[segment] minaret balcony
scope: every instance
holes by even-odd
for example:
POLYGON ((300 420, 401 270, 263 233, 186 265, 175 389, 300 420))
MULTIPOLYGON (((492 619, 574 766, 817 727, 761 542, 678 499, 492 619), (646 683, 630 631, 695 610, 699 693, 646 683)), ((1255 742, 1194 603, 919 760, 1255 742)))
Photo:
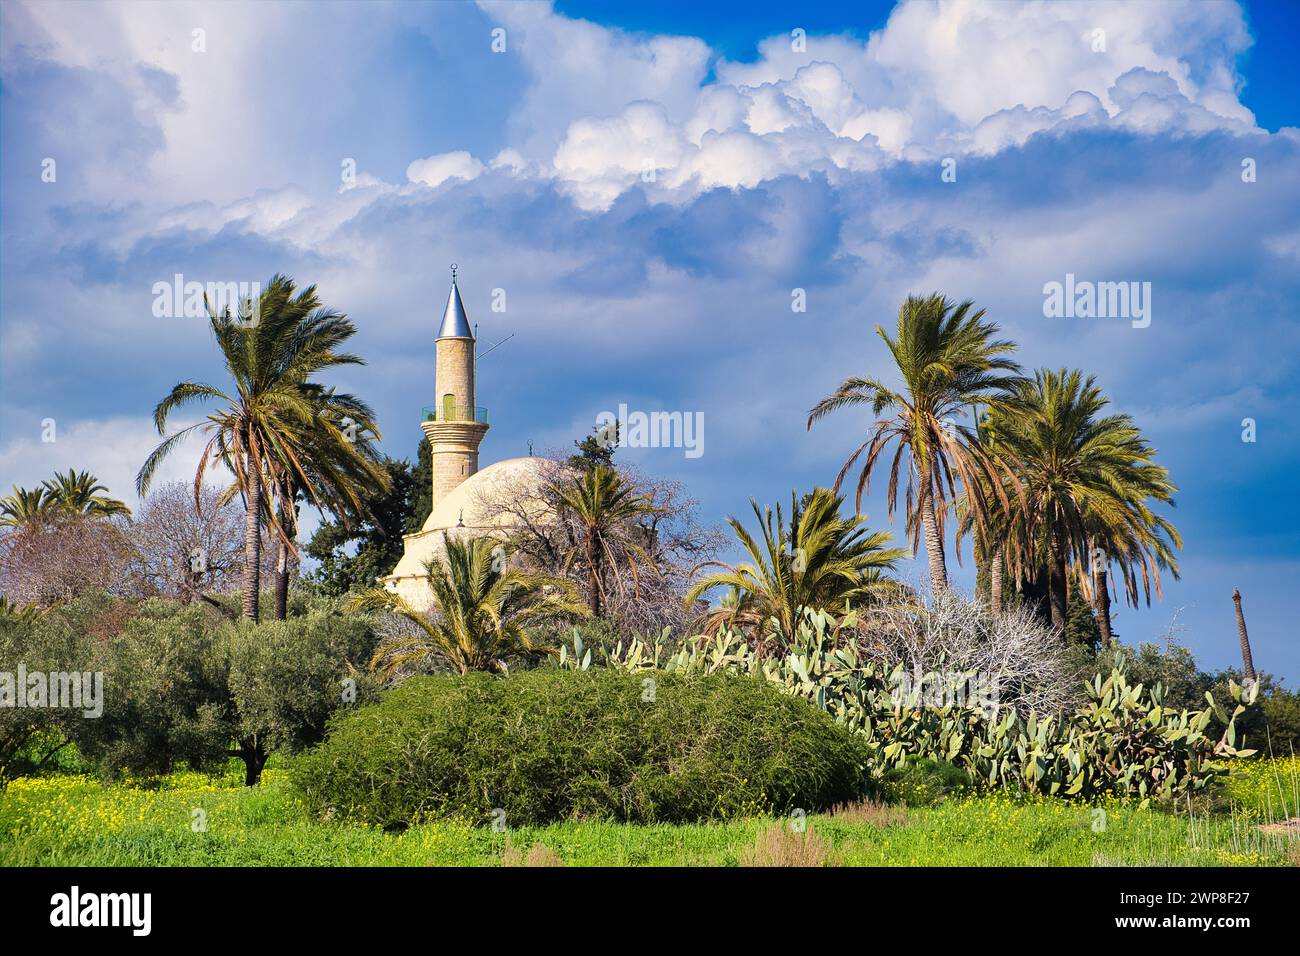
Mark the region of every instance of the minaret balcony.
POLYGON ((489 415, 487 407, 477 406, 459 406, 448 404, 441 406, 427 406, 422 408, 422 422, 436 421, 477 422, 483 424, 489 424, 489 415))

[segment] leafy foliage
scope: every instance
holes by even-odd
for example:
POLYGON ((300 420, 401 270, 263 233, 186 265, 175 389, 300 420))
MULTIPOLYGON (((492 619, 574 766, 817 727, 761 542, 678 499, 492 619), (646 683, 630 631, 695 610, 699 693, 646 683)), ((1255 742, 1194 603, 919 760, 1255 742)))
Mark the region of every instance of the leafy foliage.
POLYGON ((297 752, 322 740, 329 717, 341 710, 376 698, 379 684, 365 666, 376 645, 372 624, 365 616, 339 614, 333 608, 318 606, 299 617, 256 625, 242 621, 224 628, 224 655, 227 663, 226 686, 238 737, 255 737, 267 751, 297 752))
MULTIPOLYGON (((68 730, 84 756, 110 777, 126 772, 147 776, 165 773, 182 762, 196 768, 212 767, 225 762, 233 739, 219 632, 223 619, 211 608, 197 604, 185 606, 157 599, 143 602, 125 628, 97 649, 92 668, 103 672, 108 698, 101 718, 76 722, 68 730)), ((50 626, 71 627, 73 622, 59 613, 47 615, 50 626)))
POLYGON ((137 490, 144 496, 160 464, 195 429, 209 436, 195 471, 194 489, 197 500, 209 467, 223 464, 235 478, 229 493, 240 495, 246 510, 243 614, 254 621, 259 616, 261 523, 269 523, 286 548, 295 549, 297 498, 301 495, 321 509, 348 516, 361 510, 363 489, 387 484, 388 476, 379 466, 374 442, 381 438, 371 407, 359 399, 311 380, 314 374, 340 366, 365 364, 360 357, 340 350, 357 329, 345 315, 322 307, 314 285, 299 291, 291 278, 276 274, 254 304, 247 301, 248 318, 208 305, 210 326, 231 382, 226 391, 206 383, 184 381, 174 386, 155 408, 154 419, 159 435, 165 435, 170 414, 195 403, 215 403, 217 407, 202 420, 164 439, 148 457, 137 475, 137 490))
POLYGON ((376 644, 371 621, 366 615, 345 615, 318 601, 302 615, 280 622, 236 622, 207 604, 184 605, 172 600, 148 599, 133 607, 112 599, 88 596, 27 621, 0 615, 0 661, 23 661, 30 670, 102 671, 105 697, 102 715, 92 719, 68 710, 0 708, 0 735, 15 736, 5 726, 10 720, 37 721, 23 733, 54 730, 107 776, 164 774, 181 764, 197 769, 215 769, 236 755, 248 763, 248 782, 256 782, 267 756, 278 749, 291 752, 321 740, 328 717, 339 709, 369 699, 378 683, 363 669, 376 644))
POLYGON ((0 499, 0 527, 23 529, 38 528, 51 520, 55 512, 55 503, 48 489, 43 486, 33 489, 22 488, 15 485, 11 493, 0 499))
POLYGON ((683 634, 700 609, 682 602, 695 568, 715 555, 722 539, 718 530, 698 523, 695 501, 686 496, 680 482, 641 475, 627 468, 612 473, 596 460, 579 466, 560 459, 537 457, 527 471, 478 492, 479 519, 487 526, 506 528, 514 561, 535 572, 571 579, 578 587, 591 608, 593 593, 600 603, 600 621, 621 633, 655 633, 667 626, 683 634), (635 503, 635 507, 615 507, 604 486, 616 485, 624 503, 635 503), (595 472, 612 475, 593 487, 595 472), (588 493, 601 488, 599 503, 588 493), (589 543, 595 552, 595 563, 587 556, 589 543))
MULTIPOLYGON (((12 692, 19 692, 15 673, 20 663, 29 672, 83 671, 91 650, 91 638, 84 630, 64 625, 56 619, 46 621, 47 614, 40 614, 33 608, 16 608, 5 601, 0 614, 0 670, 8 672, 16 682, 12 692)), ((0 780, 20 772, 30 772, 50 757, 61 743, 62 731, 67 722, 81 717, 70 712, 46 707, 32 708, 13 706, 14 702, 0 696, 0 780)))
POLYGON ((393 612, 415 627, 378 647, 372 663, 386 680, 429 669, 435 661, 444 661, 458 672, 505 669, 507 657, 547 650, 532 639, 532 629, 540 625, 582 617, 586 612, 571 581, 536 574, 510 565, 508 548, 490 537, 459 539, 443 533, 445 559, 427 563, 427 579, 436 604, 431 614, 412 609, 398 594, 378 587, 352 598, 349 608, 393 612))
POLYGON ((1166 470, 1154 462, 1154 451, 1128 415, 1106 413, 1109 402, 1092 377, 1075 370, 1039 369, 1032 380, 1021 382, 1012 404, 990 408, 980 438, 1003 459, 1013 462, 1019 493, 1007 521, 1008 565, 1018 577, 1030 576, 1045 564, 1049 580, 1048 595, 1054 625, 1066 626, 1067 591, 1073 580, 1087 596, 1106 584, 1105 567, 1116 566, 1125 595, 1135 607, 1142 594, 1149 604, 1151 591, 1161 593, 1160 570, 1179 574, 1174 552, 1182 540, 1171 522, 1151 510, 1154 503, 1172 504, 1175 490, 1166 470))
POLYGON ((885 575, 903 555, 902 550, 884 547, 890 540, 889 532, 869 532, 861 515, 841 519, 842 497, 821 487, 800 499, 792 492, 788 525, 779 503, 774 511, 751 502, 761 535, 761 544, 735 517, 728 521, 746 552, 749 560, 700 579, 686 595, 688 605, 716 588, 728 588, 728 600, 710 614, 707 629, 710 634, 724 625, 745 630, 756 643, 763 644, 773 631, 778 644, 784 644, 797 628, 805 608, 841 615, 876 599, 891 586, 885 575))
POLYGON ((586 583, 586 599, 592 615, 599 618, 610 601, 610 588, 637 590, 642 572, 657 574, 657 569, 646 540, 637 540, 622 532, 628 525, 655 512, 655 504, 651 496, 643 492, 612 467, 597 465, 573 473, 550 484, 547 490, 555 496, 561 521, 568 517, 577 525, 578 533, 563 556, 566 569, 580 568, 586 583))
POLYGON ((96 477, 88 471, 69 470, 67 474, 56 472, 53 480, 46 480, 43 484, 56 509, 64 513, 97 517, 108 517, 118 515, 129 516, 131 512, 125 503, 106 494, 108 488, 100 483, 96 477))
MULTIPOLYGON (((1106 676, 1099 674, 1087 685, 1087 703, 1075 712, 1020 715, 1014 707, 989 708, 957 700, 931 706, 918 696, 919 685, 901 664, 883 668, 840 639, 841 625, 829 615, 808 611, 785 657, 757 656, 744 638, 728 630, 698 641, 663 661, 657 648, 634 639, 607 660, 610 667, 641 672, 657 670, 681 674, 733 672, 761 675, 793 695, 809 700, 864 737, 871 752, 870 771, 877 778, 915 758, 943 760, 962 766, 973 780, 1032 793, 1089 799, 1107 794, 1167 801, 1200 791, 1228 771, 1227 758, 1251 756, 1255 751, 1240 748, 1236 724, 1258 691, 1229 683, 1230 713, 1211 698, 1207 709, 1177 709, 1166 705, 1163 688, 1130 683, 1120 663, 1106 676), (1224 729, 1217 741, 1207 733, 1215 720, 1224 729)), ((590 658, 564 655, 564 666, 589 667, 590 658)))
POLYGON ((891 445, 897 446, 890 468, 887 499, 890 516, 895 513, 904 463, 906 526, 915 555, 924 532, 934 592, 948 586, 944 554, 945 516, 958 499, 957 480, 965 489, 968 511, 981 528, 990 506, 986 488, 1002 493, 1002 482, 988 480, 999 471, 972 430, 957 423, 977 404, 998 408, 1019 384, 1019 366, 1007 356, 1016 349, 1012 341, 994 339, 998 328, 968 301, 956 304, 936 294, 927 297, 909 296, 899 309, 896 334, 892 337, 877 325, 876 332, 886 345, 903 380, 903 390, 892 389, 874 377, 851 377, 811 409, 807 425, 841 408, 868 406, 877 420, 868 438, 844 463, 834 485, 836 492, 853 466, 865 453, 857 484, 855 508, 859 512, 877 462, 891 445))
POLYGON ((318 812, 382 827, 402 826, 444 816, 485 824, 499 807, 510 826, 576 818, 655 822, 684 822, 828 807, 859 795, 865 750, 860 740, 817 710, 762 681, 740 676, 689 677, 659 674, 649 683, 635 675, 603 671, 573 672, 541 668, 501 678, 483 674, 415 678, 386 694, 381 702, 336 721, 325 744, 295 761, 293 775, 309 807, 318 812))
POLYGON ((573 442, 578 450, 567 459, 569 467, 579 471, 589 471, 599 468, 614 468, 613 457, 617 447, 619 427, 618 422, 607 425, 594 427, 593 433, 573 442))
POLYGON ((110 497, 105 493, 109 490, 90 472, 71 469, 65 474, 57 472, 52 480, 46 480, 36 489, 27 489, 14 486, 12 493, 0 499, 0 528, 31 530, 60 519, 76 516, 104 518, 118 516, 130 517, 130 510, 124 502, 110 497))
POLYGON ((337 596, 373 588, 377 578, 390 572, 402 556, 404 547, 403 536, 419 528, 412 528, 412 518, 417 513, 419 493, 430 489, 418 479, 418 470, 405 461, 386 458, 383 464, 390 483, 372 488, 364 497, 362 511, 348 522, 338 519, 322 523, 305 547, 306 554, 320 563, 311 576, 311 583, 324 595, 337 596))

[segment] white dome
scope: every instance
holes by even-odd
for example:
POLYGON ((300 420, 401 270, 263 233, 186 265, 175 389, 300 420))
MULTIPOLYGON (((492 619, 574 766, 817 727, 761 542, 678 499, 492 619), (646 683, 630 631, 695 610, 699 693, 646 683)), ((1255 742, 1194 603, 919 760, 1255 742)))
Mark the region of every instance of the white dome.
POLYGON ((392 573, 379 580, 385 587, 398 593, 416 608, 427 609, 434 601, 427 584, 425 566, 430 560, 441 557, 444 550, 443 535, 457 536, 505 535, 513 524, 512 516, 491 504, 526 494, 532 497, 546 481, 546 458, 522 457, 497 462, 471 475, 435 505, 420 531, 404 536, 405 552, 392 573))

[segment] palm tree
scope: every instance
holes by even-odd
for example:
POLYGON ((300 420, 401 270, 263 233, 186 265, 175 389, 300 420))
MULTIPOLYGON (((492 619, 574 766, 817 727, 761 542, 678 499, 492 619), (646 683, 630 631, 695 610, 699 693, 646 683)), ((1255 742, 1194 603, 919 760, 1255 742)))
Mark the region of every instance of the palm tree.
POLYGON ((339 394, 329 388, 315 397, 319 411, 297 443, 304 450, 299 462, 313 479, 305 484, 295 472, 280 467, 270 485, 272 491, 267 497, 267 524, 281 528, 276 543, 278 552, 274 577, 274 620, 286 618, 289 581, 289 556, 297 553, 296 540, 299 516, 299 501, 308 499, 315 489, 328 489, 328 496, 314 498, 314 503, 323 511, 329 511, 347 528, 366 516, 376 493, 386 492, 391 485, 391 476, 373 442, 357 440, 354 424, 358 418, 369 421, 373 414, 351 396, 339 394))
POLYGON ((654 561, 645 545, 626 533, 628 525, 657 511, 648 493, 642 493, 612 467, 600 465, 590 469, 571 473, 566 479, 548 484, 547 489, 556 499, 561 518, 570 518, 577 524, 578 536, 565 556, 566 573, 575 563, 584 563, 587 577, 587 603, 592 616, 599 617, 608 601, 606 580, 610 574, 619 575, 625 565, 633 586, 637 587, 641 568, 657 569, 654 561))
POLYGON ((888 348, 904 382, 904 391, 892 390, 874 378, 850 377, 810 411, 807 425, 843 407, 867 405, 878 419, 869 437, 846 461, 833 485, 836 491, 861 455, 866 454, 858 481, 855 506, 859 512, 878 458, 892 444, 896 444, 887 491, 890 520, 896 511, 900 465, 907 454, 906 525, 914 556, 924 535, 933 592, 947 588, 944 524, 946 513, 957 497, 956 478, 965 487, 973 520, 981 527, 989 506, 984 494, 986 487, 1001 495, 1002 482, 981 483, 996 467, 981 448, 974 432, 956 422, 973 404, 1000 407, 1019 381, 1019 366, 1007 356, 1016 348, 1013 342, 993 338, 998 329, 969 300, 956 305, 937 293, 928 297, 909 296, 899 311, 896 336, 892 338, 878 325, 876 331, 888 348))
POLYGON ((527 629, 537 625, 585 617, 587 612, 572 581, 533 573, 510 566, 507 546, 487 537, 459 540, 444 533, 445 560, 432 560, 426 565, 427 581, 435 597, 436 613, 429 616, 414 609, 401 596, 379 587, 351 598, 348 607, 355 610, 388 610, 414 624, 419 632, 386 642, 378 649, 371 664, 386 680, 405 670, 418 669, 441 657, 459 673, 505 669, 505 659, 511 655, 549 649, 534 643, 527 629))
POLYGON ((869 532, 861 515, 844 520, 839 513, 844 499, 829 489, 819 488, 800 499, 792 492, 789 525, 779 503, 774 511, 750 501, 760 529, 761 543, 734 517, 727 519, 749 559, 736 565, 708 562, 723 569, 696 582, 684 598, 689 606, 713 589, 727 587, 730 599, 711 614, 707 630, 711 632, 723 624, 745 626, 761 642, 760 630, 770 621, 787 642, 796 631, 804 609, 821 610, 840 615, 875 600, 893 584, 884 576, 906 552, 886 546, 892 536, 887 532, 869 532))
MULTIPOLYGON (((166 438, 149 456, 136 479, 142 497, 161 462, 191 432, 198 428, 210 436, 196 468, 194 487, 197 502, 208 466, 220 461, 235 475, 231 492, 240 494, 245 505, 243 615, 257 620, 260 582, 260 530, 263 517, 291 548, 290 529, 284 528, 279 500, 291 481, 304 489, 308 498, 321 507, 329 507, 348 494, 331 479, 338 469, 331 462, 337 457, 365 472, 359 450, 380 437, 371 409, 351 395, 339 395, 309 379, 315 373, 334 366, 365 364, 360 357, 337 350, 357 329, 345 315, 321 307, 315 285, 299 292, 291 279, 276 274, 260 296, 258 310, 240 309, 257 316, 257 321, 243 321, 228 308, 219 314, 209 305, 210 324, 233 385, 228 393, 212 385, 188 381, 179 383, 156 407, 154 417, 159 434, 165 434, 169 414, 190 403, 212 401, 222 404, 205 419, 166 438), (350 442, 338 419, 330 419, 332 406, 350 409, 350 442)), ((387 475, 377 469, 370 480, 382 485, 387 475)))
MULTIPOLYGON (((1014 510, 1016 488, 1004 489, 1005 498, 993 494, 986 488, 987 513, 982 528, 977 526, 964 492, 959 498, 956 507, 958 521, 957 540, 968 533, 974 533, 974 547, 977 564, 987 566, 989 578, 989 611, 996 616, 1002 612, 1004 588, 1008 563, 1008 552, 1016 549, 1014 510)), ((995 458, 997 453, 985 445, 985 451, 995 458)), ((1008 468, 1006 461, 1000 461, 999 467, 1008 468)), ((980 479, 987 485, 988 479, 980 479)))
POLYGON ((11 494, 0 498, 0 526, 22 530, 38 528, 46 524, 54 518, 57 510, 56 503, 45 485, 34 489, 28 489, 14 486, 11 494))
POLYGON ((1096 591, 1096 601, 1104 606, 1103 640, 1109 636, 1109 596, 1106 592, 1106 570, 1113 562, 1119 569, 1130 603, 1137 605, 1140 586, 1149 604, 1152 585, 1161 594, 1160 571, 1165 568, 1178 576, 1173 551, 1182 544, 1175 526, 1152 511, 1149 502, 1172 504, 1175 487, 1128 415, 1103 415, 1108 402, 1092 378, 1076 370, 1043 370, 1021 385, 1013 403, 990 411, 984 431, 985 441, 1014 460, 1021 494, 1012 511, 1011 538, 1027 542, 1016 576, 1025 577, 1046 563, 1051 623, 1064 628, 1070 563, 1075 564, 1082 589, 1096 591))
POLYGON ((1168 570, 1176 580, 1180 574, 1174 549, 1181 546, 1181 536, 1168 520, 1153 513, 1144 503, 1147 497, 1173 505, 1172 493, 1177 489, 1169 482, 1164 468, 1153 465, 1138 469, 1159 473, 1151 485, 1120 489, 1123 503, 1119 515, 1123 520, 1109 525, 1094 517, 1091 523, 1092 548, 1086 575, 1080 566, 1080 580, 1090 585, 1091 596, 1103 647, 1112 642, 1110 584, 1112 564, 1117 566, 1127 603, 1136 608, 1140 603, 1138 575, 1140 571, 1142 596, 1149 606, 1152 586, 1160 594, 1159 570, 1168 570))
POLYGON ((37 602, 31 602, 24 604, 20 604, 11 600, 6 596, 0 594, 0 619, 6 619, 25 624, 32 624, 46 612, 47 608, 42 608, 37 602))
POLYGON ((101 492, 108 492, 107 487, 99 483, 97 478, 88 471, 78 472, 70 468, 66 474, 56 472, 54 479, 44 481, 43 485, 55 506, 64 513, 97 517, 120 515, 130 516, 130 509, 124 502, 109 497, 101 492))

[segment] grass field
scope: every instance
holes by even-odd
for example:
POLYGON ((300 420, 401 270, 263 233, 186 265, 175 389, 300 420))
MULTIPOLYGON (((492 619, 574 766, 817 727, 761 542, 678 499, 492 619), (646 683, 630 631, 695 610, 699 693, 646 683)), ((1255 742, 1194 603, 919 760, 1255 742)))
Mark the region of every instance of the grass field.
POLYGON ((269 770, 261 788, 245 789, 235 774, 219 778, 190 773, 173 774, 151 787, 128 783, 106 786, 88 777, 60 776, 15 780, 0 796, 0 865, 207 865, 576 865, 780 865, 797 862, 834 865, 1287 865, 1299 862, 1300 835, 1285 828, 1260 829, 1258 823, 1295 816, 1300 760, 1259 761, 1225 788, 1231 806, 1214 814, 1173 813, 1119 804, 1093 807, 1052 800, 1023 800, 997 795, 953 797, 930 807, 862 806, 840 813, 809 816, 806 834, 794 833, 788 821, 760 818, 724 824, 682 826, 571 822, 499 833, 487 828, 437 822, 396 834, 313 820, 297 803, 283 770, 269 770))

